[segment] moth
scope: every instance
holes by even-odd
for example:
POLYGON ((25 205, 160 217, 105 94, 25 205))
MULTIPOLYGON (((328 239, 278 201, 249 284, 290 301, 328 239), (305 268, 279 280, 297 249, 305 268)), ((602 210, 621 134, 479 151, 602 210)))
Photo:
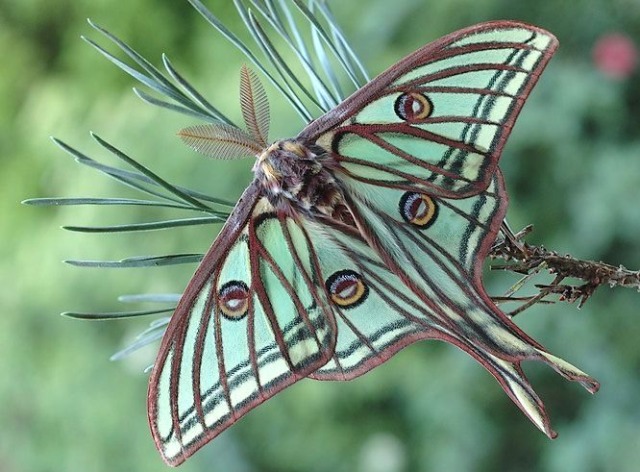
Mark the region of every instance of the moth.
POLYGON ((253 71, 241 69, 241 105, 247 131, 219 123, 193 126, 179 132, 184 141, 196 150, 218 159, 255 155, 254 177, 186 288, 164 336, 151 376, 148 394, 148 414, 154 440, 165 462, 175 467, 249 411, 299 379, 348 380, 364 374, 416 340, 438 339, 460 347, 492 374, 515 404, 549 437, 555 437, 543 405, 519 366, 525 360, 545 362, 566 379, 579 382, 590 392, 598 391, 598 381, 549 352, 515 325, 492 301, 481 284, 482 265, 503 221, 507 206, 505 186, 497 162, 522 105, 557 47, 556 37, 540 28, 511 20, 479 24, 453 33, 419 49, 361 88, 330 112, 308 124, 296 138, 268 141, 269 110, 265 92, 253 71))

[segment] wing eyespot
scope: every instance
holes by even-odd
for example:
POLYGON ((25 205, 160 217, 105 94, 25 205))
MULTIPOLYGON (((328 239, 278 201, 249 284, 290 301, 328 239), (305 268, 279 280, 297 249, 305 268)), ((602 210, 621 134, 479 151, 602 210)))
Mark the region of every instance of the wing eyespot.
POLYGON ((399 118, 405 121, 412 122, 424 120, 433 114, 433 103, 426 95, 416 92, 402 93, 396 100, 394 106, 394 111, 399 118))
POLYGON ((433 198, 427 195, 414 192, 407 192, 402 195, 399 204, 399 211, 402 218, 408 223, 421 229, 425 229, 431 226, 436 220, 438 216, 438 206, 433 198))
POLYGON ((327 279, 325 284, 328 291, 333 302, 340 307, 346 309, 355 307, 363 303, 369 295, 369 288, 364 282, 361 275, 354 271, 350 270, 341 270, 333 274, 327 279))
POLYGON ((249 288, 243 281, 229 281, 222 286, 218 293, 218 306, 222 315, 227 319, 233 321, 238 321, 242 319, 247 315, 249 302, 249 288))

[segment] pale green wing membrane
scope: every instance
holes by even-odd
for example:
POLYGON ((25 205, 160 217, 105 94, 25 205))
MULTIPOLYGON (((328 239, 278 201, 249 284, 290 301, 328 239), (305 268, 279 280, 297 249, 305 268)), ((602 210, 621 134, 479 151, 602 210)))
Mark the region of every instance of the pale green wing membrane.
POLYGON ((458 31, 420 49, 380 75, 329 113, 309 125, 298 137, 303 141, 316 142, 329 151, 343 172, 356 179, 373 184, 416 190, 436 195, 458 198, 474 194, 488 186, 505 142, 523 103, 557 46, 557 41, 551 34, 539 28, 516 22, 491 22, 458 31))
MULTIPOLYGON (((149 403, 150 424, 157 445, 167 463, 176 466, 248 411, 289 385, 315 371, 333 355, 336 334, 333 316, 321 284, 317 281, 317 258, 303 228, 291 218, 276 215, 263 197, 249 203, 245 197, 245 205, 237 209, 203 261, 182 298, 167 330, 150 380, 149 403)), ((255 187, 250 187, 249 193, 255 193, 255 187)))
MULTIPOLYGON (((519 366, 523 360, 544 361, 569 380, 577 381, 593 393, 598 387, 597 382, 579 369, 551 355, 524 333, 491 302, 480 282, 481 267, 504 214, 506 202, 501 176, 497 173, 487 191, 466 199, 448 200, 399 190, 368 186, 367 196, 353 190, 349 192, 354 215, 361 230, 359 234, 332 224, 323 228, 316 247, 323 273, 334 274, 325 283, 336 314, 338 338, 333 359, 309 376, 317 379, 346 380, 361 375, 386 360, 406 345, 421 339, 440 339, 458 346, 476 359, 497 379, 505 391, 532 421, 549 436, 554 436, 542 403, 519 366)), ((354 181, 352 188, 365 186, 354 181)))

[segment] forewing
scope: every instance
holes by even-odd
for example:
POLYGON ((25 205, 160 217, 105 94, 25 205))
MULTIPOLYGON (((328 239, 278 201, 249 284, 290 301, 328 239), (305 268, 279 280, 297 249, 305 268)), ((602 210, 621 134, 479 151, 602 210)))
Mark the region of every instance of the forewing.
POLYGON ((473 195, 489 185, 503 147, 522 105, 557 46, 556 37, 543 29, 517 22, 500 21, 481 24, 456 32, 425 46, 390 68, 327 114, 310 124, 299 137, 303 142, 316 143, 328 151, 342 172, 364 182, 455 198, 473 195))
POLYGON ((148 399, 149 420, 157 447, 168 464, 178 465, 247 412, 284 388, 318 369, 332 357, 336 338, 335 322, 324 292, 317 282, 317 258, 302 226, 294 218, 277 214, 253 184, 244 195, 222 232, 205 257, 181 299, 165 335, 151 376, 148 399))

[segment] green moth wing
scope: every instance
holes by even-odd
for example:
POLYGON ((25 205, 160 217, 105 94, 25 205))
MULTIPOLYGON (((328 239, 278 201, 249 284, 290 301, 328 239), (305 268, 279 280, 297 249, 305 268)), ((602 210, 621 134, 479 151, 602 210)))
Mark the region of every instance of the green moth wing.
POLYGON ((156 444, 166 463, 176 466, 248 411, 289 385, 315 371, 333 355, 336 336, 335 321, 324 292, 317 282, 317 258, 303 228, 291 217, 276 214, 255 187, 251 186, 245 193, 239 206, 204 259, 182 297, 165 334, 150 380, 148 399, 149 420, 156 444))
POLYGON ((477 193, 489 185, 504 145, 519 112, 530 91, 557 47, 557 39, 545 30, 518 22, 501 21, 481 24, 455 32, 423 47, 396 64, 356 92, 332 111, 308 125, 298 138, 305 142, 316 142, 331 152, 341 171, 356 179, 373 184, 414 190, 429 194, 457 198, 477 193))
MULTIPOLYGON (((348 380, 363 374, 386 360, 408 344, 425 339, 438 339, 457 346, 472 356, 492 374, 520 409, 548 436, 555 437, 542 403, 519 366, 522 361, 540 361, 549 365, 567 379, 579 382, 590 392, 598 390, 598 383, 579 369, 549 353, 521 330, 494 305, 481 284, 481 266, 494 240, 506 209, 506 195, 501 175, 497 171, 488 189, 475 196, 454 200, 386 188, 369 189, 366 200, 356 192, 349 192, 353 212, 360 231, 354 233, 328 223, 317 247, 323 272, 356 274, 366 296, 362 302, 344 307, 334 302, 338 338, 333 358, 309 377, 322 380, 348 380), (339 254, 325 258, 330 243, 339 254)), ((332 285, 327 282, 328 295, 333 299, 332 285)))

